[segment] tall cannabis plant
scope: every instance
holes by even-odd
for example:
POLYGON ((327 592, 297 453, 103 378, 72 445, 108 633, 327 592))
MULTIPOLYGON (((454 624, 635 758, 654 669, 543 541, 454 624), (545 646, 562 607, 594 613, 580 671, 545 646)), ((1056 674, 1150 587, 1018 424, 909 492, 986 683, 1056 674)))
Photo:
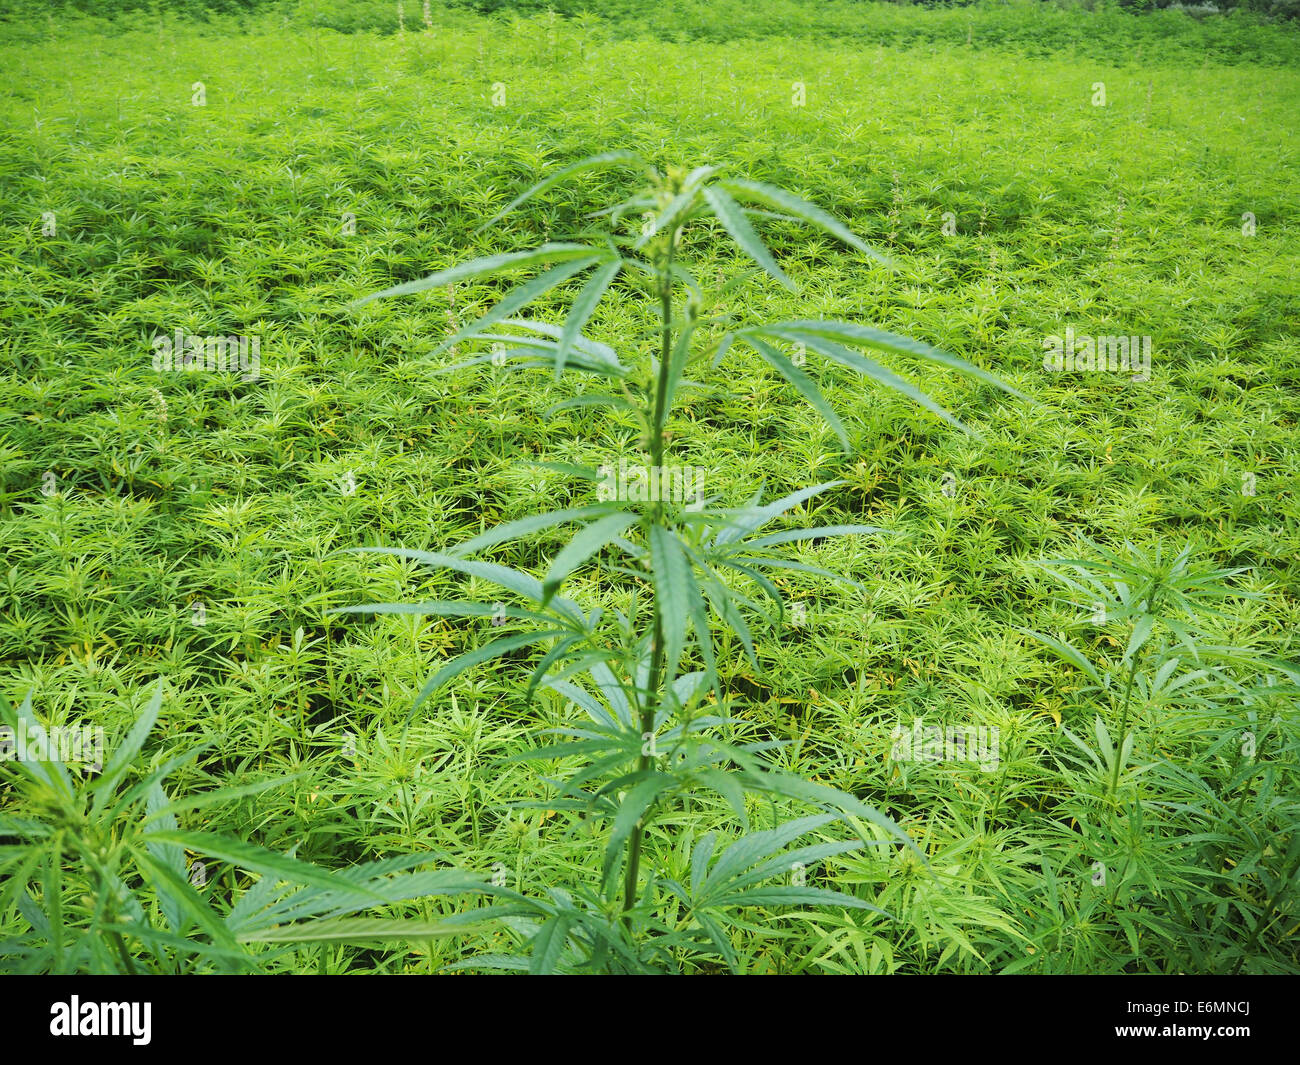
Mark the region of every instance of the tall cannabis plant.
MULTIPOLYGON (((546 647, 527 688, 546 687, 582 709, 590 721, 558 730, 564 739, 524 756, 534 759, 582 758, 545 808, 603 820, 607 835, 599 885, 550 890, 546 900, 499 889, 497 903, 464 919, 477 921, 486 913, 510 919, 524 946, 520 954, 470 962, 548 971, 647 971, 673 967, 691 954, 737 963, 725 929, 740 907, 823 905, 874 908, 849 894, 773 879, 795 867, 870 843, 895 840, 916 849, 893 821, 848 794, 775 770, 762 755, 772 744, 735 745, 723 738, 729 701, 715 655, 714 628, 733 633, 757 669, 748 617, 763 613, 764 596, 782 621, 785 607, 773 572, 796 571, 842 579, 781 554, 787 544, 881 531, 867 525, 845 525, 763 531, 765 526, 840 482, 825 482, 764 503, 760 491, 739 507, 680 490, 684 481, 668 463, 669 426, 679 391, 743 343, 794 386, 850 449, 848 431, 803 363, 810 352, 901 393, 953 424, 961 424, 916 387, 862 352, 872 350, 919 357, 1013 391, 987 372, 926 344, 851 322, 802 320, 723 329, 720 336, 701 343, 703 291, 683 260, 683 232, 710 218, 772 278, 795 288, 754 229, 755 218, 797 220, 822 230, 867 256, 882 258, 835 218, 791 193, 764 183, 719 176, 718 168, 650 170, 648 187, 596 214, 610 226, 596 242, 547 243, 532 250, 487 256, 375 294, 360 303, 513 272, 539 269, 480 318, 446 339, 435 354, 468 342, 488 349, 452 370, 480 363, 577 370, 609 386, 567 402, 630 412, 641 425, 650 468, 632 490, 610 475, 594 503, 513 520, 440 553, 392 548, 364 548, 493 582, 523 605, 454 601, 356 606, 349 611, 493 618, 518 628, 441 665, 422 688, 415 707, 465 670, 531 645, 546 647), (644 841, 654 819, 686 797, 709 789, 724 798, 748 833, 747 793, 807 802, 822 812, 744 836, 715 856, 716 835, 705 835, 692 850, 688 885, 642 869, 644 841), (639 277, 658 303, 657 341, 643 350, 618 350, 583 334, 592 314, 619 277, 639 277), (560 593, 569 575, 604 551, 617 560, 613 568, 638 590, 627 613, 584 607, 560 593), (507 541, 565 524, 577 528, 541 579, 476 557, 507 541), (580 274, 588 276, 561 326, 516 316, 526 306, 580 274), (838 818, 856 826, 861 839, 793 844, 838 818), (642 222, 635 235, 619 232, 627 215, 642 222)), ((645 166, 628 152, 596 155, 557 172, 511 202, 487 226, 564 179, 604 166, 645 166)), ((598 470, 575 471, 598 481, 598 470)))

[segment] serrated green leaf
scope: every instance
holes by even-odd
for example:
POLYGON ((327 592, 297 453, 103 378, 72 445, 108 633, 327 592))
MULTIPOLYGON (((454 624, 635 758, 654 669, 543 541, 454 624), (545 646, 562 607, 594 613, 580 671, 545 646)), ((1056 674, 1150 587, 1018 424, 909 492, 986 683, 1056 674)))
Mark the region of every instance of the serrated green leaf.
POLYGON ((797 291, 797 286, 781 269, 750 223, 740 206, 719 186, 704 187, 703 194, 715 216, 738 246, 767 273, 791 291, 797 291))
POLYGON ((673 678, 687 639, 687 627, 692 611, 689 564, 675 535, 662 526, 653 525, 650 530, 649 541, 658 615, 665 643, 664 649, 665 677, 673 678))
MULTIPOLYGON (((64 800, 71 799, 74 793, 71 780, 64 766, 56 761, 26 758, 14 760, 12 764, 29 779, 49 788, 64 800)), ((4 696, 0 694, 0 719, 14 731, 15 736, 24 732, 29 741, 46 745, 45 753, 50 753, 48 749, 48 732, 35 716, 32 707, 32 690, 29 690, 21 704, 15 709, 4 696)))
POLYGON ((778 209, 787 215, 819 228, 884 265, 894 268, 895 264, 885 256, 868 245, 839 220, 821 208, 777 186, 745 179, 734 178, 721 180, 719 184, 735 197, 778 209))
POLYGON ((579 336, 607 289, 623 266, 622 259, 616 259, 601 266, 592 276, 574 301, 566 318, 555 355, 555 377, 558 379, 579 336))
POLYGON ((756 337, 750 335, 743 338, 759 355, 769 365, 776 369, 817 411, 836 434, 845 453, 851 453, 852 447, 844 425, 815 382, 786 356, 756 337))
POLYGON ((464 924, 449 925, 440 921, 388 918, 325 918, 291 923, 270 928, 245 931, 238 934, 237 938, 240 942, 273 944, 308 943, 351 943, 402 942, 460 935, 475 931, 477 926, 464 924))
POLYGON ((529 200, 555 186, 568 178, 600 167, 622 162, 633 163, 640 159, 635 153, 624 150, 616 150, 591 155, 567 166, 539 181, 514 199, 491 218, 476 229, 476 234, 485 230, 529 200))
POLYGON ((1021 628, 1016 630, 1033 637, 1054 653, 1057 658, 1083 671, 1095 684, 1102 685, 1102 679, 1096 668, 1084 654, 1070 644, 1035 630, 1021 628))
POLYGON ((752 906, 837 906, 869 910, 886 917, 892 916, 884 910, 851 895, 831 889, 812 887, 775 886, 764 888, 754 888, 734 894, 728 894, 725 898, 725 905, 741 907, 752 906))
POLYGON ((496 526, 450 549, 449 554, 458 557, 464 557, 509 540, 552 528, 567 523, 606 516, 617 505, 609 503, 591 505, 536 514, 496 526))
POLYGON ((801 340, 808 347, 829 359, 866 376, 885 387, 910 399, 960 430, 978 439, 979 434, 968 427, 925 393, 890 369, 847 347, 813 334, 805 334, 801 340))
POLYGON ((418 694, 407 718, 407 724, 420 705, 435 691, 466 670, 510 652, 556 636, 565 636, 565 629, 548 629, 535 632, 520 634, 496 640, 486 645, 464 653, 447 662, 427 681, 418 694))
POLYGON ((156 722, 160 711, 163 693, 163 682, 161 678, 156 683, 154 692, 146 706, 127 734, 118 745, 113 756, 105 766, 97 784, 105 790, 111 789, 139 753, 156 722))
POLYGON ((510 291, 486 313, 474 322, 463 327, 451 336, 444 339, 430 354, 430 358, 436 357, 453 346, 470 337, 477 337, 489 328, 501 322, 577 274, 602 261, 604 255, 592 255, 563 263, 550 269, 510 291))
POLYGON ((1025 401, 1034 401, 991 373, 965 360, 920 341, 861 324, 838 321, 797 320, 753 327, 761 335, 770 335, 797 340, 812 335, 828 340, 858 347, 867 347, 892 353, 914 356, 977 378, 1025 401))
POLYGON ((576 534, 554 559, 543 581, 544 598, 543 607, 571 572, 595 554, 627 528, 639 519, 635 513, 623 512, 608 515, 586 526, 576 534))
POLYGON ((572 923, 572 918, 566 914, 559 914, 544 921, 531 943, 532 954, 528 970, 531 975, 549 975, 553 973, 566 945, 568 930, 572 923))
POLYGON ((401 284, 351 302, 348 307, 357 308, 378 299, 410 294, 478 277, 550 263, 603 255, 600 250, 584 245, 568 243, 546 243, 535 249, 518 252, 504 253, 483 257, 437 272, 422 279, 401 284))
POLYGON ((187 849, 229 862, 243 869, 265 875, 274 875, 285 881, 333 890, 344 890, 366 894, 383 902, 383 897, 371 890, 351 883, 331 872, 309 863, 270 851, 244 841, 201 831, 181 831, 157 829, 149 835, 154 842, 178 844, 187 849))

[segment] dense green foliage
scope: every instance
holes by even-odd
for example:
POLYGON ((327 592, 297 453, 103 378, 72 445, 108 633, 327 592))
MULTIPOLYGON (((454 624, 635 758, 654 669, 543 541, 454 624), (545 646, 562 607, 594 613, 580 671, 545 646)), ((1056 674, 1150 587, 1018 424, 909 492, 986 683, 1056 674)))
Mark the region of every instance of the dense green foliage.
MULTIPOLYGON (((1299 734, 1285 661, 1295 660, 1300 282, 1296 274, 1298 35, 1284 24, 1073 9, 947 9, 751 0, 725 33, 721 4, 664 6, 681 23, 437 13, 432 33, 411 1, 401 37, 372 4, 320 2, 200 24, 132 15, 110 33, 68 17, 4 22, 0 283, 3 287, 0 651, 4 694, 51 725, 83 720, 125 737, 163 681, 158 720, 121 786, 179 818, 167 844, 208 851, 200 954, 168 942, 167 870, 133 863, 149 840, 82 817, 84 790, 55 802, 3 765, 0 924, 6 969, 192 965, 253 965, 266 970, 429 971, 511 947, 499 925, 372 948, 340 943, 304 948, 228 933, 241 899, 294 875, 305 892, 392 877, 394 903, 355 919, 433 921, 465 910, 432 876, 498 873, 527 898, 601 875, 604 843, 547 805, 556 788, 519 756, 569 720, 565 699, 524 690, 543 653, 522 647, 434 693, 402 729, 432 670, 491 639, 494 620, 339 614, 338 607, 456 597, 462 578, 348 548, 386 546, 439 551, 526 514, 593 503, 591 485, 570 471, 639 451, 636 417, 551 407, 584 392, 571 373, 434 375, 425 359, 509 289, 479 280, 355 311, 349 301, 465 260, 570 237, 627 190, 625 174, 597 170, 521 207, 490 232, 479 227, 538 177, 597 150, 631 147, 663 168, 697 160, 794 190, 830 210, 899 264, 893 272, 805 227, 768 219, 762 232, 800 292, 789 293, 706 227, 686 238, 708 317, 729 309, 739 322, 848 318, 921 339, 995 373, 1035 402, 903 357, 890 362, 981 436, 964 436, 913 403, 809 352, 806 368, 842 418, 854 455, 755 349, 741 348, 681 400, 668 441, 731 505, 836 479, 791 524, 878 525, 892 534, 795 545, 800 562, 855 578, 857 589, 794 570, 775 583, 804 620, 753 626, 754 667, 739 639, 720 634, 716 660, 739 744, 784 741, 775 763, 880 808, 919 846, 838 853, 807 863, 807 881, 888 910, 778 908, 731 930, 736 968, 748 972, 1296 972, 1299 734), (1044 339, 1066 331, 1153 337, 1152 378, 1043 369, 1044 339), (159 373, 150 340, 173 331, 261 337, 260 374, 159 373), (914 721, 1000 729, 999 765, 891 760, 892 734, 914 721), (111 843, 112 873, 69 850, 62 881, 49 823, 111 843), (116 899, 120 876, 133 934, 63 950, 116 899), (41 922, 58 896, 69 935, 55 951, 41 922), (431 854, 437 869, 370 865, 431 854)), ((644 867, 687 879, 694 844, 741 833, 729 803, 705 795, 646 836, 644 867)), ((587 335, 642 351, 659 312, 653 286, 624 273, 590 320, 587 335)), ((574 572, 564 595, 626 611, 634 589, 604 560, 574 572)), ((541 578, 569 537, 552 530, 492 556, 541 578)), ((802 816, 806 805, 750 801, 754 828, 802 816)), ((571 281, 534 308, 559 325, 582 282, 571 281)), ((361 900, 330 896, 353 919, 361 900)))
MULTIPOLYGON (((916 7, 872 0, 765 0, 757 4, 739 0, 558 0, 554 3, 502 2, 491 12, 504 19, 533 18, 573 21, 586 34, 635 40, 653 37, 674 42, 713 41, 777 37, 824 38, 875 46, 965 45, 1046 57, 1068 51, 1112 62, 1157 57, 1164 61, 1295 62, 1298 51, 1295 35, 1276 19, 1300 12, 1300 0, 1251 0, 1242 7, 1254 9, 1207 14, 1111 5, 1099 0, 1092 11, 1081 10, 1070 0, 1058 4, 1035 0, 987 0, 971 5, 916 7)), ((33 41, 45 39, 48 19, 58 21, 78 11, 89 15, 109 33, 124 27, 150 28, 181 14, 198 30, 221 36, 267 22, 299 30, 318 26, 345 33, 372 32, 387 34, 421 29, 423 15, 420 0, 404 0, 400 20, 397 0, 193 0, 181 3, 130 0, 12 0, 12 31, 33 41)), ((434 0, 438 25, 476 26, 473 9, 487 10, 496 0, 434 0)))

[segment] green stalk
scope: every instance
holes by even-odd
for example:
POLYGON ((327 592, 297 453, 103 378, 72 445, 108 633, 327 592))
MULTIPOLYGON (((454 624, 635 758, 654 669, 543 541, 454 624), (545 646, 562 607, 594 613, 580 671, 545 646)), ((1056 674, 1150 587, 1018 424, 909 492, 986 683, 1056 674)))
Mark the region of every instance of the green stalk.
MULTIPOLYGON (((663 426, 666 414, 668 374, 672 353, 672 280, 671 273, 677 233, 675 228, 670 237, 659 286, 661 311, 661 352, 658 376, 654 397, 649 442, 652 467, 661 467, 664 449, 663 426)), ((664 634, 656 596, 653 603, 654 621, 651 666, 641 708, 640 728, 642 735, 653 731, 658 692, 664 667, 664 634)), ((641 850, 647 814, 630 835, 627 845, 623 897, 623 911, 626 916, 636 902, 641 850)), ((647 533, 651 525, 663 523, 664 510, 661 501, 656 500, 646 518, 647 533)), ((652 756, 642 753, 637 760, 637 773, 649 771, 653 762, 652 756)))
POLYGON ((138 970, 127 948, 123 936, 112 926, 116 924, 117 910, 115 905, 117 894, 113 877, 94 855, 92 850, 97 844, 91 841, 82 840, 83 859, 90 870, 96 889, 103 896, 107 938, 113 945, 128 975, 138 975, 138 970))
POLYGON ((1242 951, 1233 970, 1232 975, 1238 974, 1250 952, 1254 950, 1266 925, 1272 923, 1271 916, 1282 896, 1290 886, 1291 881, 1300 869, 1300 853, 1296 859, 1281 877, 1278 888, 1269 900, 1257 919, 1249 939, 1242 951))
MULTIPOLYGON (((677 233, 675 228, 670 237, 663 272, 660 279, 661 325, 661 355, 654 401, 654 414, 650 442, 652 462, 660 466, 663 452, 663 429, 667 408, 667 391, 669 368, 672 356, 672 282, 671 271, 674 259, 677 233)), ((662 520, 662 504, 656 500, 655 515, 657 520, 662 520)))
POLYGON ((125 943, 121 934, 112 930, 109 934, 111 939, 114 943, 119 956, 123 963, 128 974, 133 975, 138 975, 138 971, 126 947, 125 943))
MULTIPOLYGON (((1234 811, 1234 816, 1240 819, 1245 800, 1250 793, 1248 786, 1254 775, 1254 769, 1258 765, 1262 755, 1263 736, 1262 732, 1252 760, 1252 772, 1242 780, 1239 786, 1240 793, 1234 811)), ((1211 867, 1215 870, 1221 870, 1225 846, 1220 843, 1215 845, 1211 867)), ((1235 777, 1241 766, 1244 756, 1239 745, 1237 755, 1229 775, 1229 779, 1235 777)), ((1213 889, 1218 894, 1218 886, 1213 889)))
POLYGON ((1118 782, 1122 764, 1122 753, 1127 733, 1128 716, 1132 691, 1138 662, 1135 654, 1129 671, 1121 714, 1120 725, 1115 752, 1115 760, 1109 792, 1109 796, 1113 801, 1117 793, 1118 782))
MULTIPOLYGON (((1235 816, 1240 818, 1245 801, 1250 793, 1248 786, 1253 779, 1257 767, 1262 757, 1262 749, 1269 726, 1262 726, 1257 722, 1256 727, 1260 733, 1252 759, 1251 773, 1239 783, 1240 792, 1235 809, 1235 816)), ((1235 775, 1243 756, 1239 745, 1237 762, 1234 766, 1233 775, 1235 775)))

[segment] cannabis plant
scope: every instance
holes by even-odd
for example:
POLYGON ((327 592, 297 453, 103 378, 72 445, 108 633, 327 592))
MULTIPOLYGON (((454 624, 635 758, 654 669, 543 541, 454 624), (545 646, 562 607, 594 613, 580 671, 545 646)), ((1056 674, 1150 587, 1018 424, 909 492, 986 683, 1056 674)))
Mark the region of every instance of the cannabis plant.
MULTIPOLYGON (((1079 624, 1096 636, 1091 646, 1080 640, 1023 629, 1081 677, 1073 697, 1080 715, 1092 714, 1092 741, 1061 728, 1074 752, 1062 755, 1062 776, 1069 792, 1055 811, 1063 840, 1087 861, 1093 890, 1080 899, 1076 930, 1112 928, 1131 948, 1133 967, 1159 955, 1172 959, 1169 967, 1197 972, 1286 971, 1261 943, 1270 930, 1280 939, 1294 918, 1296 876, 1300 871, 1300 806, 1292 796, 1298 755, 1293 718, 1300 668, 1260 652, 1258 640, 1225 639, 1238 624, 1226 605, 1261 597, 1234 581, 1248 571, 1195 565, 1191 543, 1172 556, 1126 544, 1120 553, 1089 542, 1090 557, 1049 560, 1045 566, 1070 594, 1069 606, 1082 611, 1079 624)), ((1121 945, 1106 956, 1123 956, 1121 945)))
POLYGON ((1106 634, 1104 640, 1124 649, 1117 658, 1098 662, 1066 639, 1031 630, 1022 630, 1042 643, 1054 657, 1083 672, 1088 682, 1078 696, 1107 703, 1110 721, 1096 713, 1093 724, 1096 750, 1068 730, 1064 733, 1100 773, 1106 801, 1116 804, 1122 775, 1132 758, 1135 723, 1156 707, 1231 712, 1224 704, 1231 699, 1245 702, 1249 690, 1229 673, 1230 668, 1291 670, 1287 663, 1273 661, 1244 647, 1226 645, 1208 636, 1205 623, 1224 614, 1214 604, 1230 598, 1253 599, 1259 596, 1230 583, 1246 569, 1209 569, 1192 565, 1192 544, 1168 559, 1159 544, 1151 556, 1126 543, 1124 556, 1088 541, 1096 557, 1045 560, 1042 565, 1077 598, 1070 605, 1086 611, 1082 623, 1102 632, 1122 627, 1124 640, 1106 634))
MULTIPOLYGON (((578 762, 541 806, 602 824, 606 842, 600 876, 593 884, 551 889, 544 900, 514 892, 465 920, 501 916, 520 937, 521 951, 466 963, 548 971, 655 971, 690 964, 737 966, 728 931, 746 907, 825 906, 875 908, 855 896, 784 879, 788 871, 864 845, 902 844, 920 853, 893 820, 849 794, 777 770, 766 755, 777 744, 732 742, 732 703, 715 643, 715 631, 730 632, 757 670, 752 620, 782 624, 786 605, 774 579, 790 571, 849 581, 783 553, 793 543, 881 532, 870 525, 766 528, 842 482, 829 481, 765 501, 762 487, 738 506, 689 490, 668 452, 674 408, 681 394, 745 346, 809 401, 849 452, 849 432, 805 364, 810 353, 901 393, 952 424, 961 424, 918 388, 864 352, 916 357, 1013 391, 977 366, 917 341, 854 322, 810 320, 741 325, 724 316, 704 318, 705 292, 685 260, 688 232, 723 233, 778 284, 795 288, 755 229, 755 221, 773 219, 810 224, 871 259, 884 260, 839 220, 786 190, 702 168, 648 169, 648 185, 594 215, 605 227, 597 237, 480 258, 374 294, 358 304, 531 269, 537 275, 509 290, 491 310, 445 339, 434 355, 463 343, 487 350, 450 370, 481 364, 577 371, 601 386, 560 404, 615 410, 635 417, 649 462, 630 484, 606 468, 564 467, 571 474, 601 483, 595 502, 510 521, 443 552, 361 547, 496 584, 512 603, 453 601, 355 606, 347 610, 492 619, 507 632, 437 668, 419 693, 412 714, 430 695, 465 671, 524 648, 545 647, 525 690, 551 689, 588 718, 557 729, 557 740, 523 757, 578 762), (713 832, 695 842, 686 883, 643 867, 650 828, 689 798, 710 791, 726 802, 746 834, 720 851, 713 832), (606 344, 584 333, 595 309, 624 280, 623 299, 646 291, 657 308, 656 328, 644 343, 606 344), (513 539, 568 525, 576 530, 540 578, 478 557, 513 539), (603 553, 629 592, 628 611, 584 606, 562 594, 567 577, 603 553), (820 812, 751 833, 747 795, 806 803, 820 812), (547 293, 586 276, 561 324, 518 316, 547 293), (857 839, 810 838, 835 821, 856 826, 857 839)), ((628 152, 596 155, 553 174, 508 204, 484 228, 561 181, 603 166, 645 166, 628 152)))
POLYGON ((410 871, 435 861, 435 855, 420 854, 366 863, 338 872, 239 840, 200 830, 181 830, 180 818, 280 786, 292 777, 208 790, 176 800, 163 787, 167 776, 203 755, 206 743, 146 766, 142 749, 156 723, 164 697, 161 681, 130 731, 109 747, 113 756, 98 769, 57 761, 48 729, 33 715, 30 694, 17 709, 0 696, 0 721, 17 757, 0 761, 7 811, 0 815, 0 919, 9 924, 0 947, 0 971, 23 974, 249 972, 272 965, 278 953, 329 944, 419 940, 446 933, 437 923, 362 914, 404 900, 481 891, 492 894, 493 886, 450 868, 410 871), (217 876, 218 862, 229 866, 226 875, 217 876))

